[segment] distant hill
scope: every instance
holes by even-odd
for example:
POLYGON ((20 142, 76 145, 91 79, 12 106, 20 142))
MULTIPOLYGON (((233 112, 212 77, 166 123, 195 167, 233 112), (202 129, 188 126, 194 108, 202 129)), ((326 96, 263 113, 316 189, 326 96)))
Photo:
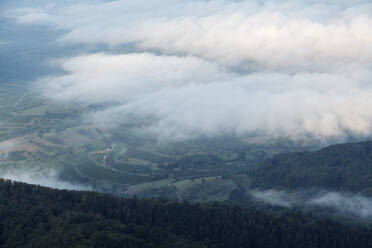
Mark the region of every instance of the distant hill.
POLYGON ((321 247, 325 248, 334 247, 372 247, 372 231, 365 226, 340 224, 333 221, 314 218, 310 213, 304 214, 290 212, 286 210, 271 212, 267 210, 248 209, 218 204, 205 204, 193 205, 163 200, 152 200, 122 199, 107 195, 90 192, 82 192, 51 189, 22 183, 0 180, 0 247, 100 247, 132 247, 136 248, 157 247, 178 247, 182 248, 193 247, 209 247, 220 248, 249 247, 284 248, 289 247, 314 248, 321 247))
POLYGON ((266 188, 273 188, 296 189, 319 188, 341 191, 346 191, 362 193, 368 195, 372 195, 372 141, 366 142, 333 145, 317 151, 311 152, 304 152, 288 153, 276 155, 266 161, 260 166, 251 171, 250 176, 253 187, 266 188))

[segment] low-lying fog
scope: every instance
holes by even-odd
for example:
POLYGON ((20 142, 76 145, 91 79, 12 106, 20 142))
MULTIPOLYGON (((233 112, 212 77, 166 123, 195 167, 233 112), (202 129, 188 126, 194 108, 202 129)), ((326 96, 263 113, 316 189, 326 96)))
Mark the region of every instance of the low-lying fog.
POLYGON ((296 207, 300 208, 313 207, 322 207, 332 209, 340 214, 344 216, 355 216, 367 219, 371 219, 372 215, 372 198, 356 194, 341 192, 335 192, 324 190, 294 191, 286 191, 271 189, 273 190, 256 191, 252 191, 251 194, 257 201, 276 206, 291 208, 296 207))

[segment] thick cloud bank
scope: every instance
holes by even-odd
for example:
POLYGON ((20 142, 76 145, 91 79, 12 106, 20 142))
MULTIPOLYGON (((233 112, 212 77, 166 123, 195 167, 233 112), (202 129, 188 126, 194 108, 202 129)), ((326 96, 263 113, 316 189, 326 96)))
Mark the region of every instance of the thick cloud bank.
POLYGON ((88 54, 78 54, 74 57, 59 60, 55 63, 64 70, 66 74, 53 76, 39 80, 37 86, 46 96, 56 100, 87 104, 116 103, 112 106, 89 117, 101 124, 116 126, 125 123, 132 118, 147 119, 138 131, 154 134, 163 139, 185 139, 203 136, 214 137, 220 135, 243 135, 255 132, 296 137, 313 136, 317 138, 341 138, 346 135, 370 136, 372 132, 372 6, 368 1, 238 1, 214 0, 209 1, 157 0, 135 2, 120 0, 107 2, 99 1, 64 4, 53 3, 37 8, 19 8, 8 11, 7 15, 13 17, 21 25, 45 25, 63 32, 57 43, 67 47, 73 44, 87 46, 105 47, 100 53, 88 54), (120 53, 122 45, 133 47, 132 52, 120 53))

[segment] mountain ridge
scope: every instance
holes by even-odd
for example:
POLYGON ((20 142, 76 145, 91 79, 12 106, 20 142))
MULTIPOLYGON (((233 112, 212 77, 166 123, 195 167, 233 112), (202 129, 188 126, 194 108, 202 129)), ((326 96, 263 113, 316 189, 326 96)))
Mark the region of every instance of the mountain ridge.
POLYGON ((332 145, 316 151, 285 153, 276 155, 266 160, 259 166, 249 172, 253 187, 262 188, 304 189, 317 187, 331 190, 346 191, 368 195, 372 195, 372 141, 358 142, 332 145))

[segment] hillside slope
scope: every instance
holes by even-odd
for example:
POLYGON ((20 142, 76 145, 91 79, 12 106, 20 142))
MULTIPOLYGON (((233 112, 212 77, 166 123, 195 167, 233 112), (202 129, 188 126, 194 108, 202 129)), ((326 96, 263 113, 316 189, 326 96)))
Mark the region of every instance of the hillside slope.
POLYGON ((333 145, 317 151, 311 152, 303 152, 279 154, 267 160, 260 166, 251 171, 250 176, 253 187, 266 188, 303 189, 312 188, 321 188, 331 190, 356 192, 368 195, 372 195, 372 141, 366 142, 333 145))
POLYGON ((0 247, 160 247, 252 247, 299 247, 303 248, 330 247, 372 247, 372 231, 365 226, 340 224, 333 221, 316 219, 310 214, 305 215, 288 211, 274 212, 242 208, 216 204, 191 205, 186 203, 179 203, 163 200, 120 199, 112 196, 88 192, 57 190, 22 183, 0 180, 0 247))

